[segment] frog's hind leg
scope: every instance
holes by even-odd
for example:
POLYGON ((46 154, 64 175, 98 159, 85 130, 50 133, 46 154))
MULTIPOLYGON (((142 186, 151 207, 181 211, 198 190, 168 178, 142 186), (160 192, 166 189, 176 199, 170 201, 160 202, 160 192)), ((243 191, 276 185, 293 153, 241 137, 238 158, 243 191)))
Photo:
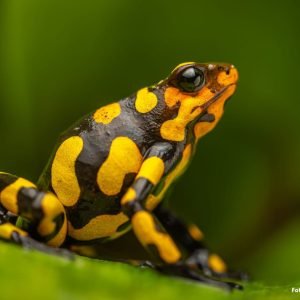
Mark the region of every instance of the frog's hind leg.
POLYGON ((3 239, 7 239, 17 243, 26 244, 34 244, 32 237, 33 238, 40 242, 47 244, 48 246, 57 247, 61 246, 65 240, 67 232, 67 225, 65 211, 63 206, 54 194, 38 190, 36 186, 31 182, 25 179, 6 173, 0 173, 0 203, 2 207, 2 235, 0 230, 0 236, 3 239), (20 217, 29 222, 30 226, 28 232, 20 229, 16 226, 10 223, 5 214, 3 214, 3 209, 4 209, 13 214, 20 217), (19 241, 15 240, 17 236, 19 236, 19 241))
POLYGON ((229 270, 223 259, 218 255, 210 251, 203 241, 203 232, 194 224, 187 225, 173 213, 169 210, 159 205, 154 212, 155 215, 174 239, 187 253, 188 257, 186 260, 187 264, 195 268, 201 269, 205 275, 220 278, 229 278, 239 280, 246 280, 248 277, 246 273, 242 272, 229 270))
POLYGON ((184 259, 183 254, 177 246, 175 242, 162 225, 152 213, 142 208, 137 202, 133 203, 133 200, 124 210, 131 219, 131 223, 136 237, 145 248, 152 256, 154 260, 153 266, 155 270, 167 275, 184 278, 224 288, 229 290, 242 288, 238 283, 223 281, 213 277, 212 274, 204 274, 197 269, 187 263, 184 259))

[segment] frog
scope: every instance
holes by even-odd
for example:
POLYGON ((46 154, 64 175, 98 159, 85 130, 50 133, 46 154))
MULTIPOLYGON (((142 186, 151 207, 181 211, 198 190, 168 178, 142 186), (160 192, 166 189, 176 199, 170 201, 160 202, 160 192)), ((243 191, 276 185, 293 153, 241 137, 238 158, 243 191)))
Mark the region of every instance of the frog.
POLYGON ((0 172, 0 240, 55 253, 65 251, 87 256, 100 258, 96 250, 98 245, 108 245, 131 232, 140 246, 149 255, 149 259, 140 261, 131 256, 127 261, 142 266, 147 266, 170 276, 180 277, 232 290, 243 288, 237 281, 243 279, 242 273, 229 270, 224 260, 218 255, 209 249, 204 240, 202 231, 194 224, 183 221, 164 204, 170 190, 185 171, 196 151, 198 141, 215 127, 223 115, 225 102, 235 93, 238 79, 238 72, 235 66, 225 63, 209 63, 187 62, 177 66, 168 77, 151 86, 141 88, 130 96, 98 108, 78 121, 61 135, 51 157, 37 183, 5 172, 0 172))

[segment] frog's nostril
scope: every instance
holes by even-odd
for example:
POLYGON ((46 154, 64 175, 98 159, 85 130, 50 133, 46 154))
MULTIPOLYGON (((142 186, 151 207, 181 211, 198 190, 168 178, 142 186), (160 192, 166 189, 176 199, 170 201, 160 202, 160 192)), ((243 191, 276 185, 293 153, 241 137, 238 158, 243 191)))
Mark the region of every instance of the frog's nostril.
POLYGON ((223 64, 218 66, 218 71, 223 72, 225 72, 226 75, 230 75, 231 70, 236 68, 232 65, 227 64, 223 64))
POLYGON ((233 65, 226 65, 224 68, 224 70, 226 74, 226 75, 230 75, 230 74, 232 70, 236 70, 235 66, 233 65))

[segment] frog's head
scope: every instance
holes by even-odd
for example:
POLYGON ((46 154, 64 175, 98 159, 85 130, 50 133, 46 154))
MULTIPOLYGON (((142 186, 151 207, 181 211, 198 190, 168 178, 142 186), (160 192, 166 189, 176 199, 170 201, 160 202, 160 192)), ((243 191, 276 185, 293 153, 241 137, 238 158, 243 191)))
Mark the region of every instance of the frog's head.
POLYGON ((187 130, 193 131, 197 140, 205 134, 212 130, 220 119, 223 113, 224 104, 235 91, 238 78, 238 73, 235 67, 229 64, 219 64, 211 63, 203 64, 191 62, 182 64, 176 67, 168 78, 160 82, 158 86, 164 90, 164 99, 167 109, 173 110, 175 108, 179 109, 176 117, 165 121, 162 125, 160 130, 161 136, 165 139, 175 141, 182 141, 185 137, 187 130))

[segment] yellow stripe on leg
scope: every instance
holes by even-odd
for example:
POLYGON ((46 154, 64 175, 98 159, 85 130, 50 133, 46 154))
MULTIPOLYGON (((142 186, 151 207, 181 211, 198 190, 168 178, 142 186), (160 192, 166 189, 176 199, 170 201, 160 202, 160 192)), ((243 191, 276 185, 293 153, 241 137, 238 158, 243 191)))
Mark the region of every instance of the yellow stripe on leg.
POLYGON ((208 263, 210 268, 215 272, 219 273, 223 273, 227 271, 227 267, 225 263, 221 257, 215 254, 211 254, 208 259, 208 263))
POLYGON ((18 214, 18 204, 17 206, 18 199, 17 201, 18 192, 23 188, 35 188, 36 186, 31 182, 27 180, 22 178, 18 178, 15 182, 7 186, 1 193, 0 197, 1 203, 6 209, 15 214, 18 214))
POLYGON ((121 204, 123 205, 129 202, 135 201, 136 199, 136 191, 131 187, 130 187, 122 198, 121 200, 121 204))
POLYGON ((188 228, 189 233, 194 240, 199 241, 203 240, 204 236, 203 232, 195 225, 193 224, 191 224, 188 228))
POLYGON ((24 231, 10 223, 5 223, 1 225, 0 226, 0 238, 2 238, 6 240, 10 240, 13 232, 17 232, 19 234, 23 236, 27 236, 28 235, 27 232, 24 231))
POLYGON ((156 225, 153 218, 150 214, 145 211, 139 211, 133 215, 132 219, 132 223, 133 229, 137 237, 142 244, 146 247, 150 245, 155 245, 159 253, 160 258, 165 262, 170 264, 178 262, 181 257, 180 252, 171 238, 167 233, 160 232, 156 229, 156 225))
POLYGON ((52 234, 56 228, 56 223, 54 222, 54 218, 62 214, 64 215, 64 218, 62 226, 52 239, 47 242, 48 245, 55 247, 59 247, 65 240, 67 232, 67 225, 64 207, 63 206, 56 196, 51 193, 47 193, 44 197, 42 203, 42 209, 44 216, 38 226, 38 232, 42 238, 43 237, 52 234))
POLYGON ((158 157, 153 156, 153 157, 148 158, 144 161, 138 174, 136 178, 144 178, 148 180, 154 185, 156 185, 160 180, 164 172, 164 163, 162 159, 158 157))

